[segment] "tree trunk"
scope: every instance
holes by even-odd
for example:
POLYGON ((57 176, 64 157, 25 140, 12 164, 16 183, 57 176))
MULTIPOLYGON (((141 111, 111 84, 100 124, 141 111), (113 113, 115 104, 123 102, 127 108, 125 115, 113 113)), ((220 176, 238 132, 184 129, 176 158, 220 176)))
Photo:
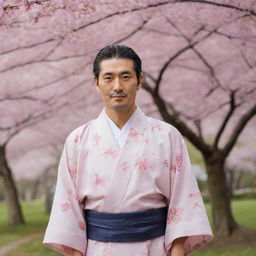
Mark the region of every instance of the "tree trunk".
POLYGON ((226 174, 227 186, 229 194, 230 199, 231 198, 233 197, 233 193, 235 180, 235 176, 234 171, 233 171, 228 168, 226 168, 225 173, 226 174))
POLYGON ((8 165, 6 157, 6 146, 0 146, 0 173, 3 179, 4 191, 5 200, 7 205, 8 213, 8 220, 9 224, 13 225, 25 223, 24 220, 21 209, 20 203, 19 203, 17 190, 12 175, 11 170, 8 165))
POLYGON ((235 187, 235 189, 240 189, 241 188, 241 184, 244 173, 244 171, 239 171, 237 175, 237 179, 235 187))
POLYGON ((211 161, 205 158, 205 162, 208 175, 208 186, 211 204, 212 208, 213 226, 214 231, 216 235, 227 236, 231 235, 236 228, 237 228, 237 224, 234 219, 231 208, 231 203, 227 184, 226 177, 224 169, 224 161, 220 160, 211 161))

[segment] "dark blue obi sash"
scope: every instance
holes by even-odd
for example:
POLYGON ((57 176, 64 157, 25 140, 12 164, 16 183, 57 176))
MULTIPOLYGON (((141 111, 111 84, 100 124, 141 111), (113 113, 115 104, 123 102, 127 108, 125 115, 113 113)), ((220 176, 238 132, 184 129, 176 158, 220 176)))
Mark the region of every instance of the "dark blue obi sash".
POLYGON ((167 215, 167 207, 153 209, 142 211, 119 213, 115 213, 99 212, 92 210, 84 210, 86 225, 87 239, 99 241, 104 242, 133 242, 144 241, 159 237, 165 234, 166 223, 167 215))

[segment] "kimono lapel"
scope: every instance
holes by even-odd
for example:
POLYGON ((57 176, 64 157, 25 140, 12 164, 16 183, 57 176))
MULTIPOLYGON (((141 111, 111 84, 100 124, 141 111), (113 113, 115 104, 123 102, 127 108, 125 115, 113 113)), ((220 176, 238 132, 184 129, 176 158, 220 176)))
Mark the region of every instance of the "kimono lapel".
MULTIPOLYGON (((125 144, 119 152, 119 156, 117 161, 113 162, 113 166, 111 163, 111 176, 104 202, 102 205, 101 211, 105 211, 118 212, 122 209, 121 205, 123 200, 133 172, 136 164, 138 153, 143 143, 144 135, 146 131, 147 123, 147 118, 139 108, 132 120, 131 126, 128 133, 125 144)), ((104 138, 107 142, 109 138, 104 138)), ((112 133, 112 140, 114 140, 112 133)), ((115 143, 116 147, 119 146, 115 143)))
POLYGON ((115 153, 116 155, 118 150, 119 152, 119 147, 116 141, 109 125, 105 117, 105 114, 103 109, 101 113, 96 120, 95 124, 96 128, 96 136, 97 138, 97 135, 100 140, 102 146, 102 150, 110 150, 109 152, 110 154, 110 151, 117 152, 115 153))

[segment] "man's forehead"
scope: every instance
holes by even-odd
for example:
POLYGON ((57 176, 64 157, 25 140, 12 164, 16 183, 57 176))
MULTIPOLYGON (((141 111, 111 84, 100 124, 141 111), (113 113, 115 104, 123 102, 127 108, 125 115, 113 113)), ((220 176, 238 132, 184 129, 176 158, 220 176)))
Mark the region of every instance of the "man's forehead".
POLYGON ((131 72, 135 72, 133 61, 130 59, 112 58, 111 59, 107 59, 100 62, 100 72, 105 73, 116 73, 131 72))

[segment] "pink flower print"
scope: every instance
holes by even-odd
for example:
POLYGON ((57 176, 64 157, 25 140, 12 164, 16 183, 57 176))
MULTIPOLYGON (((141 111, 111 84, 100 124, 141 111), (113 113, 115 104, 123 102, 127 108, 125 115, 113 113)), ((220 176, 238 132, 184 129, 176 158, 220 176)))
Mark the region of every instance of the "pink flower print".
POLYGON ((192 198, 200 196, 202 194, 199 192, 195 192, 197 193, 189 193, 188 198, 192 198))
POLYGON ((99 175, 98 174, 94 174, 93 178, 92 179, 92 184, 93 186, 96 190, 100 188, 104 183, 104 178, 103 178, 99 175))
POLYGON ((74 141, 75 143, 79 143, 80 139, 79 135, 77 134, 75 137, 74 141))
POLYGON ((201 208, 201 206, 199 202, 195 202, 193 205, 193 209, 197 208, 201 208))
POLYGON ((144 141, 145 144, 148 144, 149 142, 148 138, 147 140, 146 138, 144 141))
POLYGON ((165 158, 162 162, 163 167, 168 168, 169 166, 167 158, 166 160, 165 158))
POLYGON ((105 150, 102 155, 108 157, 116 158, 117 154, 118 155, 117 151, 113 150, 114 149, 110 148, 106 150, 105 150))
POLYGON ((181 171, 182 161, 182 155, 181 153, 177 153, 175 157, 175 162, 171 169, 171 171, 175 173, 179 171, 181 171))
POLYGON ((172 172, 176 173, 176 172, 180 170, 178 169, 177 169, 176 165, 173 165, 171 169, 172 172))
POLYGON ((83 221, 79 221, 78 223, 78 227, 82 230, 84 231, 86 227, 85 224, 85 222, 83 221))
POLYGON ((71 190, 67 190, 69 191, 67 192, 69 196, 76 199, 76 195, 75 191, 71 190))
POLYGON ((128 170, 129 169, 129 165, 128 162, 125 161, 121 163, 120 166, 121 170, 124 171, 128 170))
POLYGON ((178 223, 182 218, 182 216, 184 209, 180 207, 181 208, 176 207, 172 207, 169 211, 167 219, 168 224, 169 223, 178 223))
POLYGON ((97 134, 93 135, 93 139, 96 145, 98 145, 99 144, 101 140, 101 136, 96 133, 97 134))
POLYGON ((156 124, 155 124, 151 126, 151 130, 152 132, 156 130, 157 131, 162 131, 162 129, 160 125, 156 124))
POLYGON ((142 171, 146 171, 150 169, 152 166, 151 166, 146 158, 139 160, 137 160, 135 165, 138 169, 138 170, 142 171))
POLYGON ((177 168, 181 168, 182 162, 182 154, 178 153, 178 155, 177 153, 175 159, 175 163, 177 167, 177 168))
POLYGON ((70 208, 71 210, 71 204, 68 202, 66 202, 62 204, 61 203, 60 207, 63 212, 67 212, 70 208))
POLYGON ((77 174, 77 170, 76 166, 72 165, 70 165, 69 170, 70 176, 73 178, 75 178, 77 174))
POLYGON ((133 128, 130 128, 128 136, 131 137, 136 138, 140 136, 141 134, 139 131, 133 128))

